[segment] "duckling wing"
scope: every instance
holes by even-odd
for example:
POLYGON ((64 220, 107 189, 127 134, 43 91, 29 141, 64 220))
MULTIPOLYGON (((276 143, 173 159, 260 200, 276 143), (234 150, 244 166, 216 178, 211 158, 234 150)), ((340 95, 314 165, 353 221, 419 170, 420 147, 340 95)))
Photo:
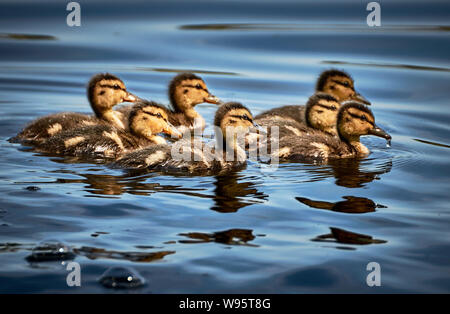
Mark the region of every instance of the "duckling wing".
POLYGON ((100 122, 100 120, 92 116, 84 114, 69 112, 64 112, 62 113, 54 114, 42 117, 35 120, 30 123, 15 137, 10 139, 10 142, 17 142, 34 145, 42 143, 47 139, 61 132, 72 129, 84 126, 96 124, 100 122))
POLYGON ((128 147, 137 145, 128 136, 125 132, 108 125, 101 124, 99 125, 89 126, 62 132, 48 139, 37 146, 37 150, 69 156, 100 157, 115 158, 124 152, 128 147))
POLYGON ((254 117, 256 121, 257 120, 264 118, 275 119, 273 118, 277 117, 284 119, 291 119, 298 122, 298 123, 305 124, 305 115, 304 117, 305 106, 301 105, 289 105, 285 106, 274 108, 264 112, 254 117))
POLYGON ((155 168, 159 166, 170 158, 171 151, 170 146, 166 145, 153 145, 146 148, 136 150, 128 153, 110 165, 114 168, 134 169, 155 168))
POLYGON ((312 133, 302 137, 287 136, 279 140, 279 149, 274 153, 280 160, 302 161, 313 160, 324 161, 330 158, 339 158, 348 152, 348 146, 337 138, 335 137, 322 134, 312 133))

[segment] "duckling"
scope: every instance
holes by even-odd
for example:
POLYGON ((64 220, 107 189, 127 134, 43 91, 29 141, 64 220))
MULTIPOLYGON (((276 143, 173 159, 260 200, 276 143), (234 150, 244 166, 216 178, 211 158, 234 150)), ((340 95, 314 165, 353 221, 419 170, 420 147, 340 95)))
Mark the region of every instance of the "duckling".
POLYGON ((317 92, 309 98, 305 106, 304 110, 302 110, 304 123, 301 123, 293 119, 277 116, 265 116, 255 119, 255 122, 260 125, 268 127, 268 135, 271 136, 271 127, 276 126, 278 127, 278 134, 279 138, 292 135, 301 136, 307 133, 320 132, 324 132, 328 134, 337 136, 336 125, 337 114, 340 107, 340 104, 337 99, 330 95, 322 92, 317 92))
POLYGON ((201 172, 220 172, 238 168, 245 165, 246 158, 245 145, 246 135, 252 134, 255 130, 255 126, 250 110, 240 103, 234 102, 230 102, 221 105, 215 115, 214 123, 216 134, 216 139, 215 148, 202 142, 194 143, 189 139, 177 141, 172 146, 166 145, 159 145, 135 151, 125 155, 114 163, 112 167, 116 167, 131 169, 154 169, 162 171, 201 172))
POLYGON ((279 149, 272 153, 272 157, 277 157, 282 160, 324 160, 339 158, 364 157, 370 153, 369 149, 360 142, 360 136, 371 135, 381 137, 390 142, 391 136, 375 124, 375 119, 371 110, 366 106, 360 103, 354 101, 350 101, 344 103, 339 110, 336 125, 337 137, 324 133, 320 133, 307 134, 301 137, 295 136, 287 136, 279 140, 279 149))
POLYGON ((167 144, 166 139, 156 134, 163 133, 177 137, 182 136, 168 121, 167 109, 154 102, 142 101, 135 105, 129 116, 130 133, 110 125, 102 124, 84 127, 63 132, 49 139, 42 144, 38 146, 38 151, 54 153, 69 156, 101 157, 108 158, 116 158, 122 154, 133 150, 156 144, 167 144))
MULTIPOLYGON (((203 130, 205 126, 205 119, 193 108, 198 104, 205 102, 215 104, 219 104, 221 100, 209 92, 205 83, 202 78, 192 73, 181 73, 174 77, 169 84, 168 90, 168 94, 170 101, 172 107, 169 112, 169 122, 183 132, 186 129, 193 129, 198 128, 203 130)), ((122 113, 126 115, 131 111, 132 106, 127 106, 117 109, 122 113)))
POLYGON ((125 129, 121 113, 111 110, 116 105, 123 102, 135 102, 138 98, 127 91, 124 82, 117 77, 108 73, 102 73, 94 76, 90 79, 87 90, 87 94, 89 102, 95 114, 95 117, 79 113, 67 112, 59 113, 46 116, 37 119, 29 124, 15 137, 10 139, 11 142, 21 142, 27 144, 40 144, 47 139, 61 132, 89 125, 94 125, 102 123, 112 125, 120 129, 125 129))
MULTIPOLYGON (((350 75, 342 70, 330 69, 321 73, 316 83, 316 92, 323 92, 332 95, 339 102, 354 100, 367 105, 372 104, 354 89, 354 81, 350 75)), ((301 105, 289 105, 268 110, 256 116, 255 119, 257 121, 263 118, 268 118, 284 120, 289 118, 302 124, 305 124, 304 114, 305 106, 301 105)))

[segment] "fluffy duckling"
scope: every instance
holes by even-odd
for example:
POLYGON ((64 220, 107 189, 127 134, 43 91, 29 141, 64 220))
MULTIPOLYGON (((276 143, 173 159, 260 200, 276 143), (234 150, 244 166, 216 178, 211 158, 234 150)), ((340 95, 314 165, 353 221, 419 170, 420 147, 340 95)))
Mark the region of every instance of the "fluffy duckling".
POLYGON ((101 157, 110 158, 116 158, 122 154, 133 150, 156 144, 166 144, 166 140, 157 133, 164 133, 176 137, 181 135, 168 121, 167 109, 156 103, 144 101, 135 105, 129 116, 130 133, 110 125, 102 124, 84 127, 63 132, 49 139, 37 147, 41 151, 69 156, 101 157))
POLYGON ((363 157, 369 154, 369 149, 360 142, 360 136, 368 135, 372 135, 384 138, 390 142, 391 136, 375 124, 375 119, 373 114, 369 108, 362 104, 354 101, 349 101, 342 105, 337 116, 336 129, 338 137, 332 136, 325 133, 320 133, 307 134, 301 137, 295 136, 288 136, 280 139, 278 150, 272 154, 272 158, 276 156, 282 160, 324 160, 338 158, 363 157))
MULTIPOLYGON (((168 93, 171 105, 171 109, 169 112, 169 121, 183 133, 186 128, 190 129, 197 128, 203 130, 205 126, 205 120, 195 109, 196 104, 205 103, 219 104, 220 100, 209 92, 205 83, 202 78, 192 73, 181 73, 174 77, 169 84, 168 93)), ((126 116, 131 110, 132 106, 127 106, 117 109, 126 116)))
POLYGON ((220 106, 216 113, 214 121, 216 136, 216 141, 215 145, 208 145, 203 142, 192 142, 190 138, 181 140, 176 142, 171 146, 165 145, 159 145, 131 152, 115 162, 113 166, 122 168, 133 169, 141 169, 145 168, 165 171, 198 172, 220 172, 237 168, 245 164, 246 157, 245 146, 246 136, 252 134, 255 125, 250 110, 241 104, 234 102, 229 102, 220 106))
MULTIPOLYGON (((333 96, 338 102, 353 100, 368 105, 372 104, 354 89, 354 81, 350 75, 342 70, 331 69, 321 73, 316 83, 316 92, 323 92, 333 96)), ((304 114, 305 106, 301 105, 290 105, 276 108, 264 112, 256 116, 254 120, 259 120, 263 118, 269 118, 283 120, 289 118, 301 124, 305 124, 304 114)))
POLYGON ((88 125, 95 125, 101 123, 112 125, 120 129, 126 129, 122 119, 122 114, 111 109, 116 105, 123 102, 135 102, 139 98, 128 92, 122 80, 111 74, 105 73, 93 76, 89 82, 87 90, 87 94, 89 102, 95 114, 95 117, 83 114, 70 112, 66 112, 54 114, 39 118, 29 124, 15 137, 9 140, 12 142, 20 142, 28 144, 38 144, 55 135, 61 132, 77 128, 88 125))
POLYGON ((322 92, 317 92, 308 99, 303 111, 302 109, 304 123, 301 123, 293 119, 277 116, 265 116, 255 119, 255 122, 262 126, 267 126, 269 137, 271 134, 271 127, 277 126, 279 134, 277 135, 281 138, 294 135, 299 136, 316 132, 324 132, 328 134, 337 136, 336 125, 337 114, 340 107, 341 106, 337 99, 330 95, 322 92))

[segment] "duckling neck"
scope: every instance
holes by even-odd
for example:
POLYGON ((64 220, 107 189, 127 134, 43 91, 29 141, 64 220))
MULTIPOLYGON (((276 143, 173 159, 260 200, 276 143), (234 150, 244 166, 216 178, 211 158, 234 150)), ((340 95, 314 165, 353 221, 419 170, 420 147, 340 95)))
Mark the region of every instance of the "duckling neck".
POLYGON ((369 149, 360 142, 359 138, 355 139, 352 139, 347 142, 351 145, 351 146, 356 152, 358 156, 364 156, 369 154, 370 153, 369 149))
POLYGON ((195 121, 196 118, 202 118, 198 112, 193 108, 189 108, 183 112, 185 116, 189 118, 190 120, 195 121))
POLYGON ((125 129, 125 126, 121 119, 122 118, 122 114, 119 112, 111 110, 107 110, 109 111, 102 112, 97 114, 97 116, 101 119, 102 119, 111 123, 116 127, 121 129, 125 129))
POLYGON ((226 142, 224 139, 223 149, 224 149, 222 153, 223 153, 224 159, 226 161, 237 162, 241 162, 245 161, 247 157, 246 154, 245 149, 241 146, 243 145, 239 145, 238 141, 235 139, 231 142, 233 143, 226 142))

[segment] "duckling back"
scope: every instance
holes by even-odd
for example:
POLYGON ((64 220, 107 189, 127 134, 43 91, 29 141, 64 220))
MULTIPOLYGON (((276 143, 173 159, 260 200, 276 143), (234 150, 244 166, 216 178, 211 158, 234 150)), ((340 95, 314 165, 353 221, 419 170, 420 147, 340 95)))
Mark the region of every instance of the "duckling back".
POLYGON ((149 143, 147 140, 134 137, 130 134, 124 131, 105 124, 98 124, 100 125, 89 126, 62 132, 48 139, 37 146, 38 151, 51 153, 68 156, 92 157, 99 158, 116 158, 123 154, 124 152, 142 147, 149 143))
POLYGON ((19 142, 25 144, 37 145, 42 143, 47 139, 65 130, 102 123, 100 120, 94 117, 79 113, 64 112, 62 113, 54 114, 42 117, 35 120, 30 123, 19 133, 14 137, 9 140, 12 142, 19 142))
POLYGON ((272 152, 272 157, 277 156, 280 160, 299 161, 325 161, 334 158, 345 158, 355 156, 356 152, 349 144, 336 137, 319 132, 314 132, 302 137, 294 136, 288 136, 280 139, 278 151, 272 152))

